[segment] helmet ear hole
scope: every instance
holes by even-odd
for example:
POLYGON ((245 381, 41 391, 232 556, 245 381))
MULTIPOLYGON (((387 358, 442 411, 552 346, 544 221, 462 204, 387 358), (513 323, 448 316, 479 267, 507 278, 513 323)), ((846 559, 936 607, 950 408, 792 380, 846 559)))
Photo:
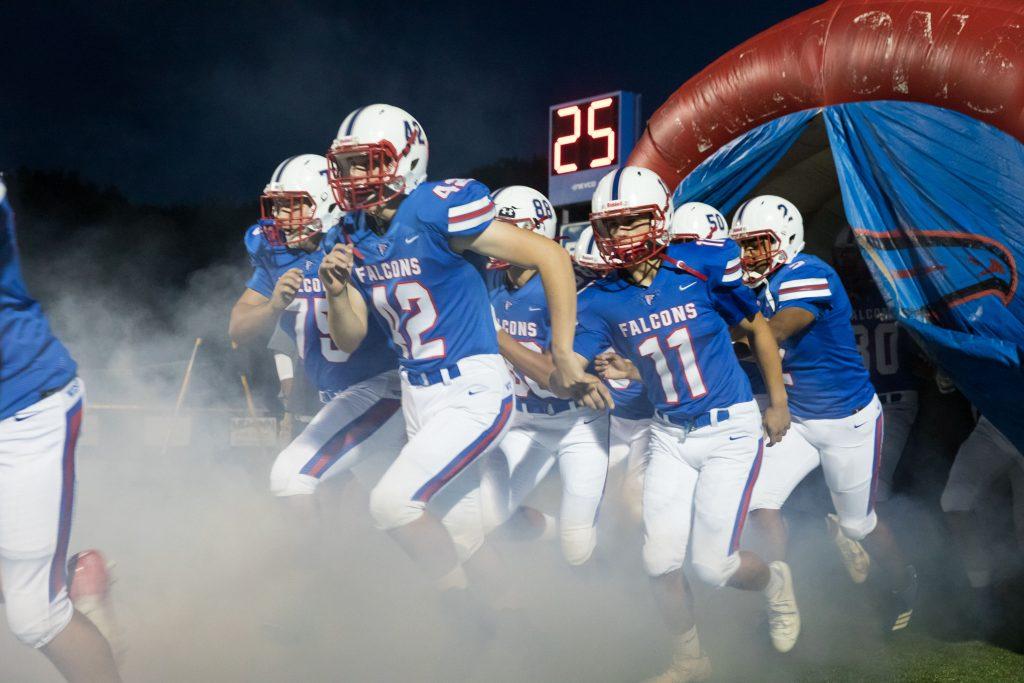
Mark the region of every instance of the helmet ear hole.
POLYGON ((411 170, 415 170, 416 169, 418 165, 420 160, 418 159, 413 159, 410 164, 410 168, 411 170))

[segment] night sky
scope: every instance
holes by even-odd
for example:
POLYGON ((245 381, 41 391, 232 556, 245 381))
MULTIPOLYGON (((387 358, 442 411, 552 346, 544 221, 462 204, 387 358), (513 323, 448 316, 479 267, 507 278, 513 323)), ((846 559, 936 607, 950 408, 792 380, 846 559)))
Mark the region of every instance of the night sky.
POLYGON ((120 188, 132 200, 165 204, 213 199, 235 201, 255 197, 280 159, 300 152, 324 153, 346 112, 378 100, 406 108, 423 123, 431 142, 431 177, 449 177, 504 157, 544 155, 548 105, 621 88, 641 92, 645 118, 688 78, 741 41, 819 2, 790 0, 763 4, 732 0, 705 2, 542 4, 324 2, 256 4, 212 2, 61 3, 60 11, 43 3, 10 3, 1 16, 5 30, 0 46, 1 109, 0 168, 62 168, 76 171, 91 181, 120 188))

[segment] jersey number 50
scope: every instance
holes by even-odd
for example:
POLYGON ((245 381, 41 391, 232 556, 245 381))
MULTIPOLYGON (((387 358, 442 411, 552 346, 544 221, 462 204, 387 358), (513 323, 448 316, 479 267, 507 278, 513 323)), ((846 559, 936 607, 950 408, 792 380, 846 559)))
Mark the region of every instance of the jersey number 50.
POLYGON ((404 358, 420 360, 440 358, 446 356, 445 338, 424 340, 424 335, 430 332, 437 323, 437 311, 429 291, 420 283, 416 281, 398 282, 394 287, 393 296, 398 305, 393 307, 385 285, 374 286, 372 290, 372 302, 377 311, 388 323, 394 344, 399 348, 404 358))

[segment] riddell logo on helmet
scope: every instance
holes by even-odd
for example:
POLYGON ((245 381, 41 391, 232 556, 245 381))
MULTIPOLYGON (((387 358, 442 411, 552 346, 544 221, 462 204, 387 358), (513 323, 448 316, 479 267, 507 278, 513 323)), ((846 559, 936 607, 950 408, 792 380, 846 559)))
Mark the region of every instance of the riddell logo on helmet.
POLYGON ((623 208, 628 208, 627 202, 624 200, 610 200, 606 206, 606 210, 611 210, 623 208))

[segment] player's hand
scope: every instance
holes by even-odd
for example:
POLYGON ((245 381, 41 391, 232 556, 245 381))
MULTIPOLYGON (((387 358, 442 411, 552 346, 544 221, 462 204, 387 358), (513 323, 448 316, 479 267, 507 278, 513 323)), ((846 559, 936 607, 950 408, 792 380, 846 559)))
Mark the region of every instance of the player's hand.
POLYGON ((607 351, 598 355, 594 360, 594 366, 599 375, 607 380, 613 380, 634 379, 635 367, 632 362, 627 359, 620 356, 613 351, 607 351))
POLYGON ((278 280, 271 295, 270 301, 273 309, 280 312, 287 308, 295 298, 297 292, 302 285, 302 271, 297 268, 292 268, 285 272, 278 280))
POLYGON ((319 268, 319 277, 328 295, 333 296, 340 296, 345 290, 350 278, 352 268, 354 263, 353 246, 347 243, 339 243, 324 257, 319 268))
POLYGON ((596 376, 583 372, 580 377, 572 381, 567 381, 566 384, 569 388, 573 398, 576 402, 594 410, 614 409, 614 402, 607 386, 596 376))
POLYGON ((770 447, 781 441, 783 437, 789 429, 791 421, 790 414, 787 406, 770 406, 764 411, 763 418, 763 426, 765 434, 769 440, 768 445, 770 447))

